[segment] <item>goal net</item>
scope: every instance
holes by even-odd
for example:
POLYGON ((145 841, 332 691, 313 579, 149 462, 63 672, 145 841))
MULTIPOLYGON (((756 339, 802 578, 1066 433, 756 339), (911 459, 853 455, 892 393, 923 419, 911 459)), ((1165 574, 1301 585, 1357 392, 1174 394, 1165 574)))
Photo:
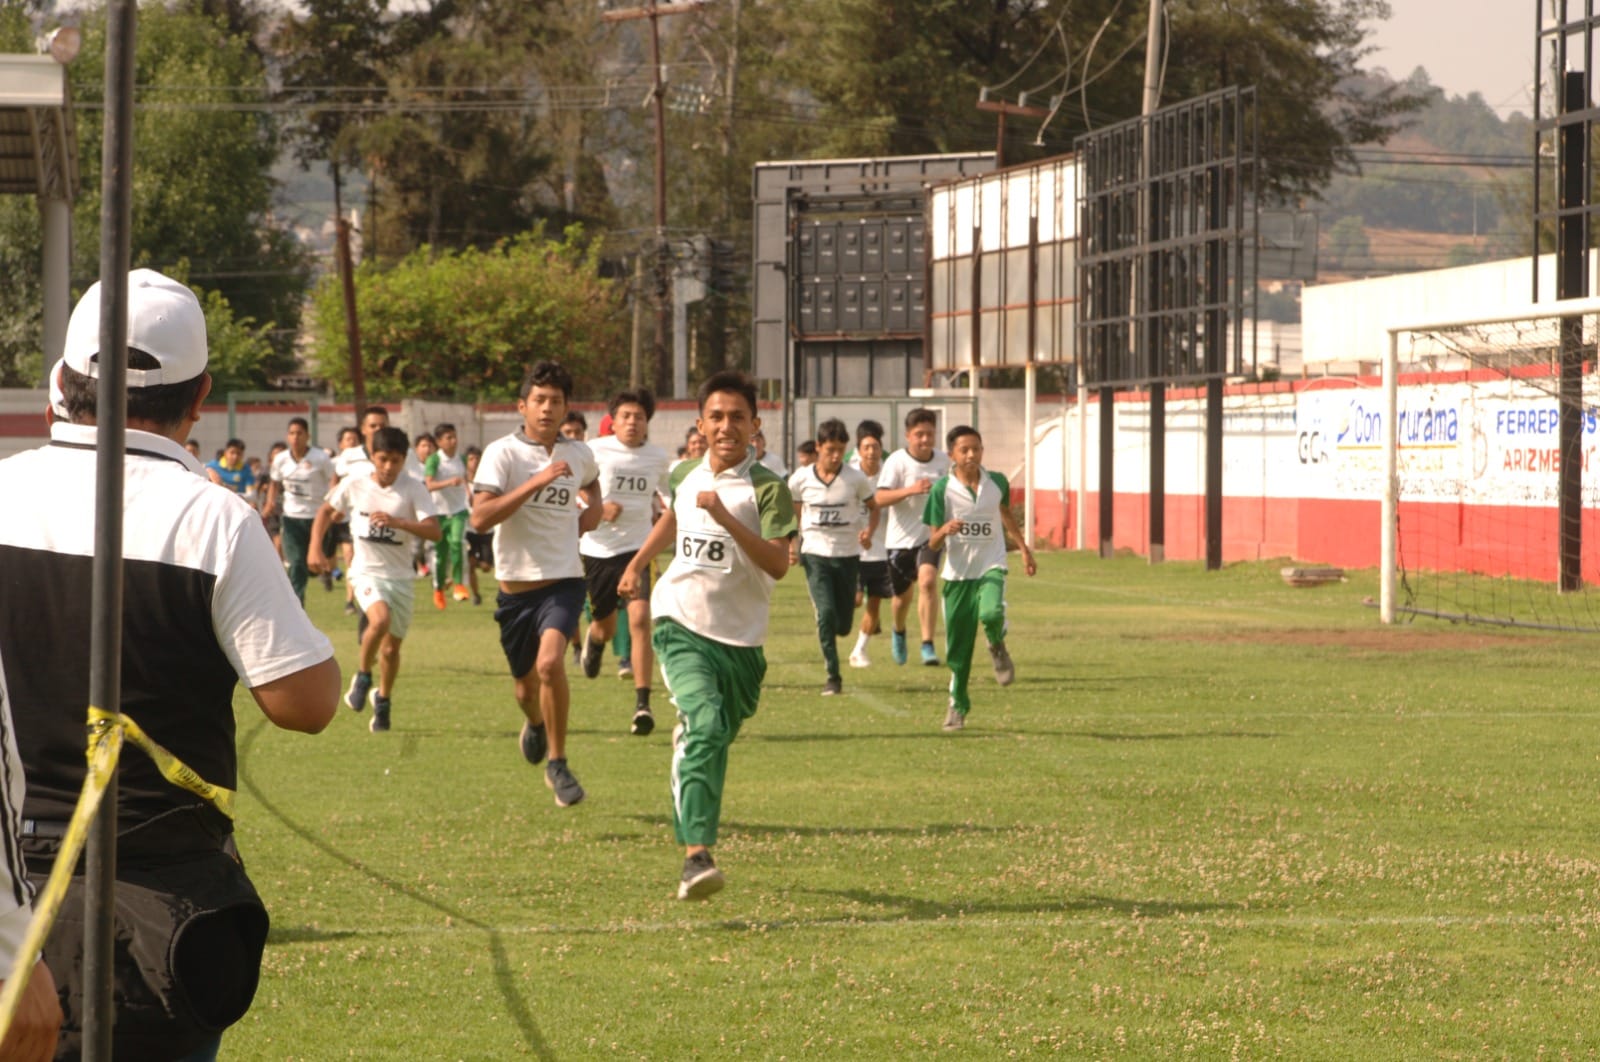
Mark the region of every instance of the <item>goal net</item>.
POLYGON ((1600 630, 1600 570, 1600 382, 1595 375, 1596 340, 1600 337, 1600 300, 1574 300, 1489 319, 1464 320, 1392 329, 1385 371, 1384 468, 1393 487, 1384 504, 1384 618, 1424 615, 1459 621, 1561 629, 1600 630))

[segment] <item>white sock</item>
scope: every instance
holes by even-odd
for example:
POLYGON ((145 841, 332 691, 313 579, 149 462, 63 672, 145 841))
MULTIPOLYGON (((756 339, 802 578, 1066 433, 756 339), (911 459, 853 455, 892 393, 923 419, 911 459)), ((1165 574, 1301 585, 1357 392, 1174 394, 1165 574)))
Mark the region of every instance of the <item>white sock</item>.
POLYGON ((867 632, 862 632, 858 634, 858 639, 853 652, 858 653, 864 653, 867 647, 870 636, 867 632))

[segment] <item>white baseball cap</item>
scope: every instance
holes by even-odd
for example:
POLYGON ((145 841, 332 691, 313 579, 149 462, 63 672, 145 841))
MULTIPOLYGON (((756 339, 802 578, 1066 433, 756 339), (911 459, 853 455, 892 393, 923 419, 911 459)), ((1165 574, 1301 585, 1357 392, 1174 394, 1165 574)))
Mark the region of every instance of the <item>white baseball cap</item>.
MULTIPOLYGON (((184 382, 200 375, 207 365, 206 324, 198 297, 187 287, 151 269, 131 270, 128 280, 128 346, 153 356, 159 363, 159 369, 127 369, 127 386, 137 388, 184 382)), ((101 285, 96 281, 78 302, 69 319, 64 345, 63 362, 74 371, 96 378, 100 336, 101 285)))
POLYGON ((64 359, 60 359, 54 365, 49 374, 49 406, 51 410, 58 419, 64 420, 68 419, 69 415, 66 405, 61 376, 64 359))

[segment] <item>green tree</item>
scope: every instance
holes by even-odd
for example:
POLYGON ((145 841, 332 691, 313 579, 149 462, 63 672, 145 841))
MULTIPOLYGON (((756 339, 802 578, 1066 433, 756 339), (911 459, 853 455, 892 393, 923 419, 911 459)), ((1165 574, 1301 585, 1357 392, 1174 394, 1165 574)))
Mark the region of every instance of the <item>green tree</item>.
MULTIPOLYGON (((580 230, 570 229, 561 240, 551 240, 538 228, 486 250, 437 251, 423 246, 386 270, 366 262, 357 273, 357 301, 365 380, 369 395, 512 399, 528 362, 545 357, 560 360, 573 373, 579 396, 595 398, 608 394, 627 373, 627 316, 617 286, 599 276, 598 247, 584 244, 580 230)), ((341 291, 336 278, 327 277, 313 297, 318 373, 345 394, 350 390, 341 291)))
MULTIPOLYGON (((266 71, 243 38, 230 36, 210 17, 179 13, 154 4, 141 7, 137 28, 135 81, 140 87, 134 122, 131 259, 134 265, 168 269, 181 260, 191 262, 189 276, 196 286, 220 292, 239 315, 268 325, 277 354, 266 373, 283 372, 293 365, 292 344, 310 271, 307 257, 288 229, 272 213, 274 187, 269 172, 280 145, 269 113, 236 105, 265 96, 266 71)), ((98 276, 102 110, 84 106, 78 113, 82 186, 75 212, 74 280, 82 287, 98 276)), ((103 100, 103 65, 91 60, 70 67, 74 99, 83 104, 103 100)), ((84 57, 104 54, 103 14, 84 18, 84 57)))
POLYGON ((305 169, 316 163, 327 163, 332 181, 335 213, 344 216, 344 185, 348 174, 360 168, 359 133, 364 120, 361 108, 375 104, 384 98, 382 66, 392 48, 387 17, 387 0, 305 0, 302 12, 289 14, 278 24, 271 41, 281 80, 280 99, 294 108, 285 128, 285 139, 296 161, 305 169))

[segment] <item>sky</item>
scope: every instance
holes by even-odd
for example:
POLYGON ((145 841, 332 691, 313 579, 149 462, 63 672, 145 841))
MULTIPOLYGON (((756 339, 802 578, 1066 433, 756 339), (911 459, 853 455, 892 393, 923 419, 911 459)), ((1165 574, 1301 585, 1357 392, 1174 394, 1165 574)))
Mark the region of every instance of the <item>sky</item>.
POLYGON ((1517 110, 1530 115, 1535 49, 1535 0, 1390 0, 1392 18, 1372 25, 1371 43, 1378 49, 1363 64, 1369 68, 1384 67, 1393 78, 1404 79, 1419 65, 1428 71, 1431 82, 1452 96, 1464 96, 1475 90, 1503 117, 1517 110))

